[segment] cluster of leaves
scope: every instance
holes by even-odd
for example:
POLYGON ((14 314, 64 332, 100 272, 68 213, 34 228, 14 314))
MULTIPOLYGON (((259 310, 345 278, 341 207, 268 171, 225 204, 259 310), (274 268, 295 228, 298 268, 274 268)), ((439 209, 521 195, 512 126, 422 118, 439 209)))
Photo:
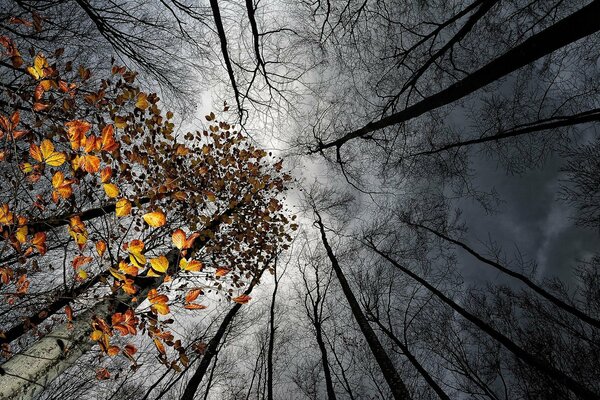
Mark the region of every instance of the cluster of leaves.
MULTIPOLYGON (((0 277, 9 303, 27 293, 31 282, 54 282, 57 275, 39 265, 53 257, 47 247, 62 249, 70 261, 72 282, 92 282, 107 286, 109 295, 117 300, 110 316, 97 315, 91 322, 91 339, 97 342, 102 353, 112 357, 121 354, 135 362, 136 349, 131 343, 119 348, 112 340, 115 335, 126 336, 146 332, 155 344, 162 362, 177 370, 177 362, 168 362, 165 344, 176 350, 179 364, 188 365, 183 345, 167 329, 172 319, 159 319, 171 313, 174 306, 189 310, 200 310, 206 308, 198 299, 208 291, 216 290, 241 305, 251 300, 247 294, 236 295, 250 280, 256 280, 272 258, 290 242, 289 230, 296 228, 284 209, 280 196, 291 177, 282 172, 282 161, 275 162, 271 155, 249 143, 243 135, 211 113, 207 118, 209 129, 175 138, 172 112, 161 113, 158 95, 144 93, 134 86, 135 73, 114 65, 111 78, 94 81, 92 72, 84 67, 73 68, 73 61, 62 62, 60 49, 49 56, 31 49, 27 58, 22 55, 16 43, 7 36, 0 36, 3 51, 0 60, 12 78, 12 85, 4 85, 0 126, 0 177, 3 183, 0 193, 0 231, 5 244, 0 251, 0 277)), ((73 309, 67 306, 65 312, 68 322, 73 321, 73 309)))

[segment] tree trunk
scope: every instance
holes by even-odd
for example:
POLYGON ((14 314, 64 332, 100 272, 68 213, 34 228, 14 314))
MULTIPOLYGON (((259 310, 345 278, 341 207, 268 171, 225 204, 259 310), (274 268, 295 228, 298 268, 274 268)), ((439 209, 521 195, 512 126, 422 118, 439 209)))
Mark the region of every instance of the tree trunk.
POLYGON ((340 138, 327 143, 320 143, 311 153, 334 147, 339 148, 350 140, 368 135, 370 133, 392 125, 404 122, 417 117, 425 113, 456 101, 517 70, 526 65, 567 45, 592 34, 600 30, 600 0, 595 0, 583 8, 531 37, 458 82, 441 91, 426 98, 417 103, 389 116, 370 123, 359 129, 346 134, 340 138))
POLYGON ((485 322, 463 308, 447 297, 440 291, 423 279, 398 263, 387 255, 376 248, 372 242, 368 244, 374 251, 393 265, 429 290, 437 297, 466 319, 475 325, 488 335, 501 344, 516 357, 549 377, 559 382, 574 393, 579 398, 588 400, 592 400, 600 398, 600 394, 594 393, 579 382, 570 377, 547 362, 537 357, 526 351, 515 343, 509 338, 496 330, 485 322))
POLYGON ((590 316, 573 306, 566 303, 530 280, 529 278, 524 275, 511 270, 496 262, 481 255, 464 243, 449 237, 433 229, 423 225, 415 223, 407 222, 410 226, 423 229, 441 238, 462 248, 477 259, 488 265, 489 265, 506 274, 519 280, 536 293, 552 303, 557 307, 575 316, 596 328, 600 328, 600 321, 590 316))
POLYGON ((275 262, 274 269, 274 288, 272 296, 270 308, 269 325, 269 339, 267 353, 267 400, 273 400, 273 358, 275 335, 276 328, 274 323, 275 313, 276 296, 279 282, 277 278, 277 262, 275 262))
POLYGON ((350 306, 352 312, 364 336, 373 355, 377 362, 395 400, 406 400, 410 399, 409 393, 394 366, 391 360, 385 351, 373 329, 369 324, 357 301, 345 276, 328 242, 323 223, 318 211, 314 208, 323 243, 333 268, 339 281, 345 296, 350 306))
MULTIPOLYGON (((217 349, 222 339, 230 324, 242 306, 241 304, 236 303, 225 316, 216 333, 210 341, 202 358, 196 370, 188 382, 184 392, 180 399, 181 400, 193 400, 196 392, 214 356, 218 353, 217 349)), ((247 290, 244 293, 249 295, 256 284, 257 284, 266 267, 259 274, 251 283, 247 290)))

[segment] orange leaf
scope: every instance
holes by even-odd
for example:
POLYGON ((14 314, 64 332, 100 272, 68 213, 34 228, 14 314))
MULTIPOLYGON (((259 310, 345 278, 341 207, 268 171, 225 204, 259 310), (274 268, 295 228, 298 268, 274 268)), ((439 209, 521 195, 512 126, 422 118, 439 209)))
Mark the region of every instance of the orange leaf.
POLYGON ((147 109, 149 106, 146 93, 140 92, 138 95, 135 107, 140 109, 143 110, 147 109))
POLYGON ((101 258, 105 252, 107 248, 106 242, 102 241, 104 240, 98 240, 95 245, 97 253, 101 258))
POLYGON ((31 242, 31 243, 36 249, 39 253, 40 255, 44 255, 45 254, 47 250, 46 241, 46 233, 44 232, 38 232, 36 233, 35 233, 31 242))
POLYGON ((110 374, 106 368, 101 368, 96 370, 96 379, 99 380, 106 380, 110 378, 110 374))
POLYGON ((117 149, 119 145, 114 138, 114 128, 112 124, 108 124, 110 125, 106 125, 102 131, 101 140, 101 149, 108 152, 111 152, 117 149))
POLYGON ((153 310, 159 314, 164 315, 168 314, 170 312, 169 308, 167 304, 169 298, 165 295, 159 295, 156 289, 151 289, 148 294, 148 300, 150 301, 152 310, 153 310))
POLYGON ((81 267, 87 264, 93 260, 92 257, 88 257, 80 255, 78 255, 73 259, 72 264, 73 268, 76 270, 81 267))
POLYGON ((91 155, 84 155, 79 158, 79 166, 83 169, 89 173, 96 173, 99 169, 100 165, 100 161, 99 157, 91 155))
POLYGON ((103 168, 100 173, 101 182, 104 183, 109 183, 107 182, 111 179, 112 173, 112 169, 110 166, 106 166, 108 167, 103 168))
POLYGON ((131 357, 132 356, 137 352, 137 348, 132 344, 129 344, 125 345, 123 350, 124 354, 125 354, 131 357))
POLYGON ((75 120, 66 123, 67 131, 67 135, 70 141, 73 150, 78 151, 82 144, 82 140, 85 136, 85 134, 91 129, 91 124, 85 121, 79 120, 75 120))
POLYGON ((245 294, 243 294, 241 295, 236 297, 232 299, 235 302, 241 304, 247 304, 251 299, 251 297, 245 294))
POLYGON ((158 351, 162 354, 166 354, 165 348, 161 341, 158 338, 154 338, 153 341, 158 351))
POLYGON ((190 303, 197 299, 202 293, 202 290, 200 289, 193 289, 189 291, 188 292, 185 297, 185 301, 188 303, 190 303))
POLYGON ((67 321, 71 322, 73 319, 73 313, 72 308, 68 305, 66 306, 65 307, 65 312, 67 320, 67 321))
POLYGON ((227 275, 231 270, 227 268, 223 267, 218 267, 215 273, 215 274, 217 277, 221 277, 227 275))
POLYGON ((208 307, 206 306, 201 304, 191 303, 189 304, 185 304, 184 307, 185 309, 194 310, 205 309, 208 307))
POLYGON ((159 211, 155 211, 143 215, 143 218, 145 222, 149 225, 153 227, 159 227, 165 225, 166 221, 166 217, 163 212, 159 211))
POLYGON ((184 258, 183 257, 180 261, 179 265, 181 269, 192 272, 198 272, 202 270, 203 266, 203 264, 199 261, 195 260, 191 260, 189 261, 184 258))

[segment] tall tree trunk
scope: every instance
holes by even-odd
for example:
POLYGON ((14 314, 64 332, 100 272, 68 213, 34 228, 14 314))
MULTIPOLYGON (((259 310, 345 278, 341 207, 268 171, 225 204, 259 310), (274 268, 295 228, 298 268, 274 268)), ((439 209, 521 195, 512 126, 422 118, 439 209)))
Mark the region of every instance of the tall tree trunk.
POLYGON ((433 378, 410 351, 407 345, 404 343, 388 329, 381 322, 378 318, 373 317, 372 319, 389 338, 399 347, 402 352, 419 373, 423 377, 427 383, 436 393, 440 399, 446 400, 450 400, 449 396, 442 389, 433 378))
POLYGON ((324 226, 320 215, 315 206, 314 211, 317 217, 317 223, 319 227, 323 244, 342 289, 360 329, 363 334, 374 357, 379 366, 384 377, 395 400, 409 400, 410 396, 403 381, 400 377, 391 360, 385 351, 372 327, 369 324, 349 284, 327 239, 324 226))
POLYGON ((339 148, 350 140, 368 135, 372 132, 415 118, 425 113, 456 101, 519 69, 524 66, 569 44, 579 40, 600 30, 600 0, 595 0, 583 8, 542 31, 534 35, 463 79, 407 108, 377 121, 372 122, 357 130, 348 133, 338 139, 325 143, 319 143, 316 148, 310 151, 314 153, 331 147, 339 148))
POLYGON ((269 319, 269 339, 267 353, 267 400, 273 400, 273 355, 274 349, 275 333, 276 329, 274 320, 275 316, 276 294, 278 289, 279 281, 277 277, 277 261, 275 261, 274 268, 274 288, 271 301, 269 319))
MULTIPOLYGON (((315 320, 314 326, 316 334, 316 339, 321 353, 322 361, 326 384, 327 395, 329 400, 337 400, 336 395, 334 390, 332 377, 328 359, 328 355, 324 340, 322 333, 322 328, 320 320, 315 320)), ((315 313, 317 312, 317 305, 314 305, 315 313)))
MULTIPOLYGON (((218 347, 223 337, 229 326, 242 306, 241 304, 236 303, 225 316, 216 333, 209 342, 204 355, 201 360, 196 370, 188 382, 180 400, 193 400, 200 384, 213 358, 217 353, 218 347)), ((245 293, 246 294, 250 294, 252 290, 258 282, 265 268, 259 274, 251 283, 245 293)))
POLYGON ((530 280, 527 276, 514 271, 492 260, 482 256, 466 244, 450 237, 429 227, 416 223, 406 222, 411 226, 425 230, 441 238, 462 248, 474 257, 480 261, 495 268, 503 273, 519 280, 536 293, 552 303, 557 307, 575 316, 596 328, 600 328, 600 321, 590 316, 573 306, 566 303, 530 280))
POLYGON ((573 392, 579 398, 587 400, 592 400, 600 398, 600 394, 593 392, 582 384, 570 377, 547 362, 533 355, 519 346, 509 338, 496 330, 488 324, 457 304, 428 282, 400 264, 378 249, 373 243, 369 243, 370 248, 393 265, 398 269, 422 285, 442 301, 466 319, 472 323, 503 346, 515 356, 540 372, 557 381, 573 392))

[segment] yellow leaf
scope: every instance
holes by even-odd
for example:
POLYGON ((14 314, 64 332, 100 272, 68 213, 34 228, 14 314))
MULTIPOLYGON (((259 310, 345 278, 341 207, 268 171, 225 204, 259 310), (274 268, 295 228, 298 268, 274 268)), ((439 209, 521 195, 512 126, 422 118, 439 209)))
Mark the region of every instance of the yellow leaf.
POLYGON ((155 211, 143 215, 143 218, 145 222, 149 225, 153 227, 159 227, 165 225, 166 221, 166 218, 163 212, 159 211, 155 211))
POLYGON ((215 274, 217 277, 221 277, 227 275, 231 270, 227 268, 223 267, 218 267, 215 273, 215 274))
POLYGON ((61 165, 66 161, 66 157, 64 153, 54 151, 54 146, 50 140, 44 139, 41 144, 40 148, 43 161, 48 165, 57 167, 61 165))
POLYGON ((126 199, 124 198, 117 201, 116 204, 115 210, 117 218, 118 217, 122 217, 126 216, 130 214, 132 208, 131 203, 126 199))
POLYGON ((118 187, 114 184, 110 183, 106 183, 102 185, 104 186, 103 187, 107 196, 110 198, 115 198, 119 195, 119 191, 118 187))
POLYGON ((140 109, 143 110, 147 109, 149 106, 146 93, 140 92, 137 98, 137 100, 135 106, 135 107, 140 109))
POLYGON ((42 54, 38 54, 34 59, 34 65, 27 68, 27 72, 37 80, 42 79, 45 75, 44 67, 45 68, 49 67, 48 66, 47 60, 42 54))
POLYGON ((167 270, 169 265, 168 259, 164 256, 160 256, 160 257, 152 259, 150 259, 150 263, 152 267, 153 270, 160 273, 166 273, 167 270))
POLYGON ((120 281, 124 281, 126 279, 125 275, 119 272, 113 268, 109 268, 109 272, 118 280, 120 281))
POLYGON ((96 341, 100 340, 102 338, 103 334, 103 332, 99 330, 94 330, 91 334, 90 336, 91 340, 96 341))
POLYGON ((77 273, 79 278, 82 280, 84 280, 88 278, 88 273, 83 269, 78 269, 77 273))
POLYGON ((179 249, 183 249, 186 243, 186 236, 183 230, 179 229, 178 229, 173 232, 172 236, 172 240, 175 247, 179 249))

